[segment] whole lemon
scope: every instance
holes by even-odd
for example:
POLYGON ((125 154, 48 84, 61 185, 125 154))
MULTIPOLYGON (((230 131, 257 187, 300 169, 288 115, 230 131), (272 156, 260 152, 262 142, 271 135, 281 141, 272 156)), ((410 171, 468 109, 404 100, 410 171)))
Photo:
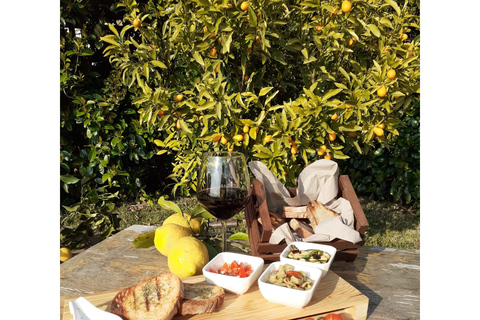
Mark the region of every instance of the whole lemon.
POLYGON ((209 262, 209 255, 207 247, 199 240, 194 237, 184 237, 177 240, 170 249, 168 256, 168 264, 169 270, 180 278, 184 278, 203 273, 202 272, 202 268, 209 262))
POLYGON ((167 256, 172 246, 180 239, 184 237, 190 236, 192 232, 190 229, 179 225, 178 224, 168 223, 156 229, 155 234, 154 243, 156 248, 162 255, 167 256))
POLYGON ((202 219, 200 218, 191 219, 191 215, 187 213, 184 213, 183 216, 177 213, 174 213, 164 220, 163 225, 170 224, 176 224, 187 228, 191 228, 195 234, 201 233, 200 232, 202 219))
POLYGON ((67 261, 68 260, 72 257, 72 253, 70 249, 66 248, 60 248, 60 261, 63 262, 67 261))

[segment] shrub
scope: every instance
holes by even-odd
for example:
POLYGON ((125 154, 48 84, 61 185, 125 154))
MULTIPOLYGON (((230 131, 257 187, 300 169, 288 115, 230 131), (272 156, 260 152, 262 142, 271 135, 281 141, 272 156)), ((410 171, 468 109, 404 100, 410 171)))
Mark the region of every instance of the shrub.
POLYGON ((295 185, 295 178, 304 166, 320 158, 347 159, 352 150, 366 155, 377 142, 388 148, 398 135, 399 114, 409 108, 413 97, 419 92, 419 41, 401 36, 420 26, 415 3, 407 2, 401 9, 395 1, 353 1, 351 12, 341 12, 339 1, 250 1, 248 10, 242 10, 240 2, 197 0, 159 1, 140 4, 132 0, 122 0, 117 5, 126 11, 122 24, 108 26, 112 32, 101 39, 108 44, 104 51, 116 71, 116 81, 123 83, 135 97, 133 104, 138 108, 140 125, 158 133, 154 141, 156 154, 172 154, 175 158, 172 177, 176 182, 174 192, 179 188, 184 195, 195 189, 196 169, 202 152, 209 150, 237 150, 245 153, 250 160, 260 159, 287 185, 295 185), (394 77, 388 77, 387 72, 393 68, 397 73, 394 77))
POLYGON ((348 174, 357 193, 358 194, 367 196, 371 199, 384 200, 392 200, 398 203, 406 204, 414 208, 418 209, 420 204, 420 102, 417 98, 412 104, 412 107, 405 111, 401 118, 402 121, 398 129, 400 134, 395 140, 392 146, 377 145, 369 154, 360 156, 353 153, 341 168, 342 174, 348 174))
MULTIPOLYGON (((61 68, 60 73, 61 123, 60 167, 61 191, 61 245, 73 248, 81 246, 87 237, 98 233, 106 237, 119 228, 118 218, 115 212, 115 200, 119 198, 135 198, 147 191, 145 181, 159 163, 154 161, 144 164, 153 157, 152 134, 147 128, 139 125, 138 117, 130 102, 130 97, 126 88, 118 84, 115 76, 110 75, 112 68, 102 53, 103 44, 99 39, 109 31, 108 22, 113 22, 119 17, 105 2, 77 1, 61 0, 60 36, 60 50, 61 68)), ((159 191, 166 186, 159 185, 159 191)))

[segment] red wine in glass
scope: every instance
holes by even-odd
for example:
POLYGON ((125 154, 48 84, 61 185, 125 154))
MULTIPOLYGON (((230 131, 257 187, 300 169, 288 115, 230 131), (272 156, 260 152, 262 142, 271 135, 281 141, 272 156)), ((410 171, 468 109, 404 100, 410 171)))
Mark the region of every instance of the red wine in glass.
POLYGON ((209 188, 203 190, 198 193, 197 198, 201 205, 215 217, 222 220, 226 220, 238 213, 246 206, 250 196, 247 189, 221 187, 218 193, 209 188))
POLYGON ((226 220, 232 217, 243 209, 249 200, 251 192, 250 178, 245 158, 243 154, 238 152, 233 152, 219 151, 217 152, 208 152, 203 155, 197 181, 197 198, 199 202, 205 209, 222 222, 222 251, 227 251, 226 232, 226 220))

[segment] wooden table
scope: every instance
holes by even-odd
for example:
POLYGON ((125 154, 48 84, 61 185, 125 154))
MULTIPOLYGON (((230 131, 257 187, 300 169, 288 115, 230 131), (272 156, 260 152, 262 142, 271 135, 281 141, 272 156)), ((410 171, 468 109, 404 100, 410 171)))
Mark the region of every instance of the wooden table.
MULTIPOLYGON (((369 298, 367 319, 401 320, 420 319, 419 276, 419 250, 401 250, 378 247, 362 247, 358 257, 354 262, 334 261, 331 270, 369 298)), ((157 253, 154 247, 143 249, 135 249, 130 246, 130 242, 139 234, 154 230, 156 227, 138 226, 132 226, 77 255, 61 265, 60 270, 60 285, 61 309, 65 298, 91 294, 113 290, 133 285, 142 280, 150 278, 162 271, 168 271, 167 258, 157 253)))

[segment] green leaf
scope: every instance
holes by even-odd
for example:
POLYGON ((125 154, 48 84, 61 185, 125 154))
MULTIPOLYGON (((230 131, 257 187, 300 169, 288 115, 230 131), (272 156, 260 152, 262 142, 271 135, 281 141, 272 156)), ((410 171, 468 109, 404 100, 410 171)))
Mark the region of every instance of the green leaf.
POLYGON ((391 0, 385 0, 385 2, 391 6, 392 6, 392 7, 396 12, 399 17, 401 15, 401 11, 398 5, 395 1, 391 0))
POLYGON ((116 41, 114 40, 114 36, 112 35, 106 35, 108 36, 101 37, 100 40, 101 40, 108 43, 112 44, 112 45, 120 47, 120 44, 116 41))
POLYGON ((153 246, 154 245, 155 231, 153 231, 148 233, 139 235, 130 243, 133 248, 148 248, 153 246))
POLYGON ((368 26, 370 30, 376 37, 380 37, 381 34, 380 31, 376 25, 372 24, 368 24, 368 26))
POLYGON ((167 69, 167 66, 162 62, 157 60, 154 60, 150 61, 153 65, 164 69, 167 69))
POLYGON ((96 153, 95 149, 92 149, 89 154, 88 158, 91 163, 96 157, 96 153))
POLYGON ((342 91, 344 89, 338 88, 340 89, 334 89, 329 91, 322 97, 322 101, 324 101, 324 102, 330 98, 336 95, 342 91))
POLYGON ((81 180, 75 177, 70 175, 61 175, 60 177, 61 181, 62 181, 67 184, 74 184, 81 180))
POLYGON ((265 105, 269 105, 267 104, 278 94, 279 90, 277 90, 277 91, 268 97, 265 102, 265 105))
POLYGON ((226 41, 222 42, 222 54, 224 54, 230 52, 230 48, 232 41, 232 34, 234 33, 230 33, 228 36, 226 41))
POLYGON ((158 203, 162 208, 167 210, 174 211, 179 214, 182 215, 182 211, 181 210, 174 202, 165 200, 163 196, 159 198, 158 203))
POLYGON ((112 24, 108 24, 109 29, 119 38, 120 38, 118 31, 116 29, 112 24))
POLYGON ((181 128, 188 133, 192 134, 192 132, 188 125, 187 124, 183 119, 180 119, 179 122, 181 128))
POLYGON ((238 232, 238 233, 233 234, 227 239, 232 240, 242 240, 249 241, 249 239, 248 234, 242 232, 238 232))
POLYGON ((263 96, 268 93, 272 88, 273 90, 273 87, 267 87, 263 88, 260 90, 259 97, 262 96, 263 96))
MULTIPOLYGON (((202 66, 204 66, 204 62, 202 57, 198 51, 196 51, 193 53, 193 57, 197 63, 198 63, 202 66)), ((152 62, 153 64, 153 61, 152 62)))

